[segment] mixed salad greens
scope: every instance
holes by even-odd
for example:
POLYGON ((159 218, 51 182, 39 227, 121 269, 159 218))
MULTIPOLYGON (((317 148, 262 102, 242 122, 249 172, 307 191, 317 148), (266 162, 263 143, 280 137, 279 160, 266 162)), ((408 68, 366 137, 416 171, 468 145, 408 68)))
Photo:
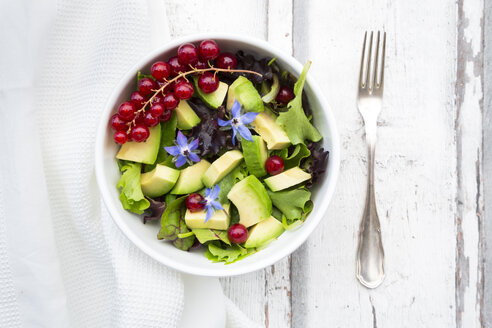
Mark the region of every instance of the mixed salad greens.
POLYGON ((311 62, 306 64, 298 79, 278 65, 274 58, 257 59, 252 55, 239 51, 235 54, 220 51, 219 45, 214 40, 203 40, 198 47, 190 43, 180 46, 176 56, 153 64, 149 75, 137 72, 137 90, 131 94, 130 100, 121 104, 109 123, 114 130, 114 141, 122 145, 116 156, 122 174, 117 186, 123 208, 143 216, 143 223, 160 220, 161 228, 156 238, 171 242, 175 247, 184 251, 201 247, 206 249, 205 256, 215 262, 232 263, 260 250, 283 233, 302 224, 313 208, 310 189, 319 179, 326 169, 328 152, 320 147, 321 134, 313 125, 308 102, 302 91, 311 62))

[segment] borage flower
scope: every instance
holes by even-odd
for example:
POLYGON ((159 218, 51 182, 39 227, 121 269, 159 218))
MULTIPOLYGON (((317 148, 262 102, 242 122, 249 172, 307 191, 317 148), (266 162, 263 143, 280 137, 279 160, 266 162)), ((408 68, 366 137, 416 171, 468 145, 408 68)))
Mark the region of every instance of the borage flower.
POLYGON ((216 185, 212 187, 214 188, 207 188, 205 191, 205 197, 204 201, 205 207, 207 211, 206 213, 206 217, 204 222, 207 222, 213 214, 214 214, 215 210, 222 210, 224 209, 220 203, 216 200, 220 191, 220 186, 216 185))
POLYGON ((197 148, 199 144, 199 139, 192 140, 188 145, 188 139, 184 136, 182 132, 178 130, 177 138, 175 142, 176 146, 163 147, 171 156, 174 156, 173 162, 175 162, 175 167, 180 167, 187 163, 192 164, 192 162, 200 162, 199 156, 194 152, 197 148))
POLYGON ((243 138, 249 141, 253 141, 251 133, 246 125, 252 123, 255 119, 258 114, 254 112, 250 112, 240 115, 241 110, 241 106, 239 102, 235 100, 232 106, 231 111, 232 115, 232 119, 228 121, 225 121, 219 118, 218 117, 218 122, 219 126, 223 127, 227 126, 231 126, 233 132, 233 136, 232 140, 234 146, 237 132, 243 138))

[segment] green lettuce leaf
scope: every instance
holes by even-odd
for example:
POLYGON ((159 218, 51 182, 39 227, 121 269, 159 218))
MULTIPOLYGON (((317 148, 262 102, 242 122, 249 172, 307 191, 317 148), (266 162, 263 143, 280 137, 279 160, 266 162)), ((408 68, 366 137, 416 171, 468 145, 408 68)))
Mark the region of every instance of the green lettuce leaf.
POLYGON ((141 79, 145 78, 149 78, 153 79, 152 75, 148 74, 144 74, 140 72, 142 71, 138 71, 137 74, 137 86, 138 84, 139 83, 141 79))
POLYGON ((286 170, 294 167, 299 166, 302 159, 309 157, 311 153, 307 146, 303 143, 294 146, 290 155, 289 153, 289 149, 292 149, 292 146, 278 151, 275 151, 274 154, 282 158, 284 162, 284 165, 286 170))
POLYGON ((285 216, 287 220, 291 221, 303 219, 307 216, 312 209, 312 205, 310 200, 311 192, 303 188, 299 189, 274 192, 268 190, 268 195, 269 195, 274 206, 280 210, 285 216))
POLYGON ((230 225, 234 225, 233 224, 239 223, 240 219, 239 217, 239 213, 237 208, 231 201, 230 206, 229 214, 230 218, 230 225))
POLYGON ((231 244, 228 238, 227 231, 222 230, 208 229, 192 229, 193 232, 200 243, 203 244, 209 241, 215 240, 219 240, 229 245, 231 245, 231 244))
POLYGON ((276 121, 279 124, 284 128, 292 144, 296 145, 297 144, 305 143, 306 140, 310 140, 314 142, 321 140, 322 136, 315 127, 311 124, 302 107, 302 93, 308 70, 312 62, 308 61, 304 67, 303 71, 294 86, 294 90, 295 98, 288 103, 288 111, 280 113, 276 121))
POLYGON ((230 264, 235 262, 239 260, 256 252, 254 249, 246 249, 238 245, 234 244, 226 248, 222 248, 213 243, 208 245, 208 249, 205 254, 208 259, 214 262, 225 262, 225 264, 230 264))
POLYGON ((121 189, 120 200, 124 209, 128 210, 137 214, 142 214, 150 205, 149 201, 143 195, 140 184, 141 168, 141 163, 126 162, 120 162, 120 168, 122 175, 117 184, 117 188, 121 189))
POLYGON ((282 222, 282 217, 284 216, 280 210, 274 206, 272 208, 272 216, 278 220, 278 221, 282 222))
POLYGON ((301 220, 297 220, 290 224, 287 221, 287 219, 284 214, 282 217, 282 224, 285 230, 292 230, 302 225, 303 221, 301 220))
MULTIPOLYGON (((193 244, 195 239, 194 235, 185 238, 181 238, 177 235, 189 233, 190 231, 186 225, 184 220, 184 216, 186 209, 183 204, 187 196, 183 196, 167 203, 168 205, 161 218, 161 228, 158 234, 158 239, 162 239, 171 240, 176 248, 187 251, 193 244)), ((169 198, 170 201, 172 198, 169 198)))
POLYGON ((239 181, 243 179, 248 175, 247 172, 246 166, 243 164, 237 167, 223 178, 223 179, 218 182, 218 186, 220 187, 220 191, 218 197, 218 201, 222 204, 228 202, 227 195, 234 185, 239 181))

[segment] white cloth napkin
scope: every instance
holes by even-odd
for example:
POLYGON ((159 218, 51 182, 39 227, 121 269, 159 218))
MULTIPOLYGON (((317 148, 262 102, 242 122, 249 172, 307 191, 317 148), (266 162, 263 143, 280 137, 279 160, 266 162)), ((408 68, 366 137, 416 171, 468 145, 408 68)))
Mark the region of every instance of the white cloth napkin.
MULTIPOLYGON (((164 2, 156 0, 98 0, 78 1, 0 1, 0 41, 3 46, 0 63, 0 159, 0 327, 179 327, 184 305, 183 279, 181 274, 156 262, 141 252, 121 234, 104 208, 95 182, 93 155, 95 132, 104 103, 118 80, 137 60, 154 46, 166 40, 168 35, 164 2)), ((226 299, 227 328, 258 327, 245 317, 230 301, 226 299)))

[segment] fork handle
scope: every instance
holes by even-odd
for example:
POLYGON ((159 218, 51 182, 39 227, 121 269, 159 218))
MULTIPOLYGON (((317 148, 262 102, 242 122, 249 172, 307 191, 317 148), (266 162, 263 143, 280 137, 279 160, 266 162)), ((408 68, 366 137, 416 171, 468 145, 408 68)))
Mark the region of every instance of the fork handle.
POLYGON ((367 190, 365 208, 360 226, 359 237, 359 242, 357 254, 357 277, 362 285, 368 288, 375 288, 381 284, 385 277, 384 268, 384 252, 382 242, 380 224, 377 212, 375 199, 374 186, 374 167, 376 136, 376 130, 377 126, 376 121, 369 125, 366 121, 366 140, 368 152, 368 169, 367 190))

